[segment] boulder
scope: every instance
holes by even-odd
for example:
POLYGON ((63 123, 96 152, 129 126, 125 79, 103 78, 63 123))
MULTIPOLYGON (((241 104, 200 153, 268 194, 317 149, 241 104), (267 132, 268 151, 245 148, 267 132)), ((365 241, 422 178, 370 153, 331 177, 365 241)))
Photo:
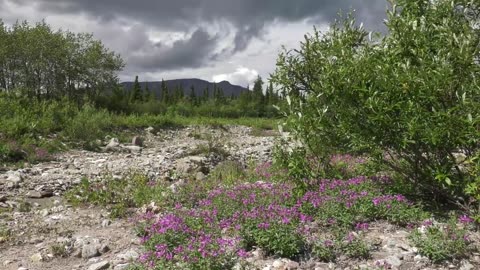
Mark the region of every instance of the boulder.
POLYGON ((97 263, 96 263, 89 266, 88 270, 99 270, 108 269, 110 267, 110 263, 107 261, 102 261, 97 263))
POLYGON ((144 142, 142 138, 138 136, 136 136, 132 138, 132 145, 137 145, 135 146, 143 147, 143 144, 144 142))
POLYGON ((117 148, 120 144, 118 139, 116 138, 111 138, 109 142, 106 146, 106 149, 109 150, 113 150, 117 148))

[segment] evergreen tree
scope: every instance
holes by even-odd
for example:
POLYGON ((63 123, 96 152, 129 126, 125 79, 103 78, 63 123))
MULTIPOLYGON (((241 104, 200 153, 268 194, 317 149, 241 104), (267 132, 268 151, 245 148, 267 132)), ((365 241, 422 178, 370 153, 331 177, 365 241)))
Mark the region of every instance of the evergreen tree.
POLYGON ((136 76, 135 79, 133 86, 131 97, 131 101, 133 102, 142 101, 142 89, 140 84, 138 80, 138 76, 136 76))
POLYGON ((143 92, 143 101, 145 101, 146 102, 151 100, 151 94, 150 90, 148 86, 148 82, 145 82, 145 88, 143 92))
POLYGON ((209 93, 209 88, 208 86, 204 89, 203 96, 203 101, 206 102, 208 101, 210 96, 209 93))
POLYGON ((256 109, 258 112, 259 116, 262 116, 265 110, 265 105, 266 107, 265 100, 266 102, 265 97, 263 94, 263 82, 262 77, 258 76, 254 83, 253 90, 253 94, 254 102, 256 109))
POLYGON ((191 89, 189 98, 191 103, 191 104, 195 105, 197 104, 197 100, 194 87, 193 84, 190 89, 191 89))
POLYGON ((275 99, 273 90, 273 86, 272 82, 270 82, 268 87, 267 88, 265 99, 266 99, 265 103, 268 105, 275 104, 275 99))
POLYGON ((161 87, 161 102, 165 104, 166 105, 170 104, 169 90, 168 89, 166 84, 164 80, 162 78, 161 87))

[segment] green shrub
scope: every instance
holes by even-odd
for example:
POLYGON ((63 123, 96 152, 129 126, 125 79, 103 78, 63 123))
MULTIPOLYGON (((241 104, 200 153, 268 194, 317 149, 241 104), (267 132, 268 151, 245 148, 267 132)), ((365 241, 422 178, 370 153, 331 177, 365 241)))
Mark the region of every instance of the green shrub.
POLYGON ((148 177, 140 173, 132 172, 119 179, 116 179, 109 175, 104 176, 96 181, 90 181, 86 178, 83 178, 78 186, 74 187, 65 194, 65 198, 71 203, 75 205, 86 204, 100 205, 109 207, 111 212, 111 216, 115 218, 120 217, 124 217, 128 212, 128 208, 133 207, 140 207, 153 201, 158 202, 163 202, 165 193, 167 191, 166 187, 155 181, 149 181, 148 177))
POLYGON ((375 161, 416 183, 418 190, 438 199, 457 200, 464 196, 467 185, 476 180, 460 169, 461 165, 455 158, 455 153, 464 152, 468 160, 478 151, 480 144, 480 90, 475 78, 479 76, 480 68, 477 62, 480 55, 477 47, 480 39, 472 14, 480 12, 480 6, 472 1, 452 0, 430 1, 426 0, 418 1, 399 0, 388 14, 388 35, 381 39, 370 39, 371 35, 349 17, 342 25, 337 24, 327 33, 321 34, 316 30, 301 43, 300 49, 284 52, 278 57, 276 73, 271 78, 286 96, 289 106, 284 113, 288 116, 287 123, 309 151, 323 159, 339 152, 367 153, 375 161))
POLYGON ((418 247, 420 253, 435 262, 439 262, 452 259, 465 258, 471 249, 469 240, 467 230, 456 225, 455 219, 451 219, 445 226, 427 224, 425 232, 418 230, 413 231, 410 236, 410 239, 415 246, 418 247))
POLYGON ((112 126, 112 122, 110 113, 105 110, 98 110, 93 107, 89 105, 85 105, 69 122, 65 127, 64 134, 71 140, 87 142, 91 142, 97 139, 101 139, 105 132, 109 130, 112 126))

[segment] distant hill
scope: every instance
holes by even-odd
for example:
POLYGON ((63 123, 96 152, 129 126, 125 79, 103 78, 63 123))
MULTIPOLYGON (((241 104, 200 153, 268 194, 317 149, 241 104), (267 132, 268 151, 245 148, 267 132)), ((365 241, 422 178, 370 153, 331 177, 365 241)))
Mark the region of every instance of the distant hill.
MULTIPOLYGON (((204 89, 209 88, 209 93, 211 97, 213 94, 214 84, 216 84, 217 88, 221 88, 223 91, 225 97, 229 97, 233 94, 235 97, 239 96, 242 91, 247 91, 247 89, 243 87, 236 85, 232 85, 227 81, 223 81, 218 83, 214 83, 199 79, 177 79, 173 80, 164 80, 170 93, 174 91, 178 87, 182 87, 185 95, 189 95, 191 92, 191 88, 193 85, 196 96, 202 96, 204 92, 204 89)), ((156 97, 161 97, 161 81, 152 81, 150 82, 139 82, 143 90, 148 83, 149 90, 155 92, 156 97)), ((128 91, 132 90, 134 82, 121 82, 122 86, 128 91)))

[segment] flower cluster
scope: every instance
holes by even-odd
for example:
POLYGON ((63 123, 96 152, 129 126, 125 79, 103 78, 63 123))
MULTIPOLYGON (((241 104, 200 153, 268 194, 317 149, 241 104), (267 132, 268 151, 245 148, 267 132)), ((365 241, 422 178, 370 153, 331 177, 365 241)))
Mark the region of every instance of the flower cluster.
MULTIPOLYGON (((229 188, 221 186, 211 190, 190 209, 178 204, 168 213, 163 214, 152 221, 151 216, 147 217, 150 225, 145 230, 143 242, 148 251, 141 259, 147 265, 162 265, 166 268, 181 263, 204 265, 207 260, 210 269, 222 269, 234 258, 248 256, 248 251, 254 246, 260 247, 267 252, 281 256, 292 257, 309 247, 306 242, 317 241, 313 223, 324 220, 326 226, 343 226, 349 230, 369 230, 369 221, 378 218, 376 209, 389 204, 395 204, 406 209, 413 207, 404 196, 383 194, 383 187, 386 179, 381 177, 371 178, 361 176, 346 180, 331 179, 311 180, 317 187, 297 198, 293 196, 294 185, 264 182, 246 183, 229 188)), ((380 219, 396 213, 382 211, 380 219)), ((358 245, 364 249, 357 241, 351 240, 346 245, 358 245)), ((334 242, 325 242, 325 247, 329 247, 334 242)))

